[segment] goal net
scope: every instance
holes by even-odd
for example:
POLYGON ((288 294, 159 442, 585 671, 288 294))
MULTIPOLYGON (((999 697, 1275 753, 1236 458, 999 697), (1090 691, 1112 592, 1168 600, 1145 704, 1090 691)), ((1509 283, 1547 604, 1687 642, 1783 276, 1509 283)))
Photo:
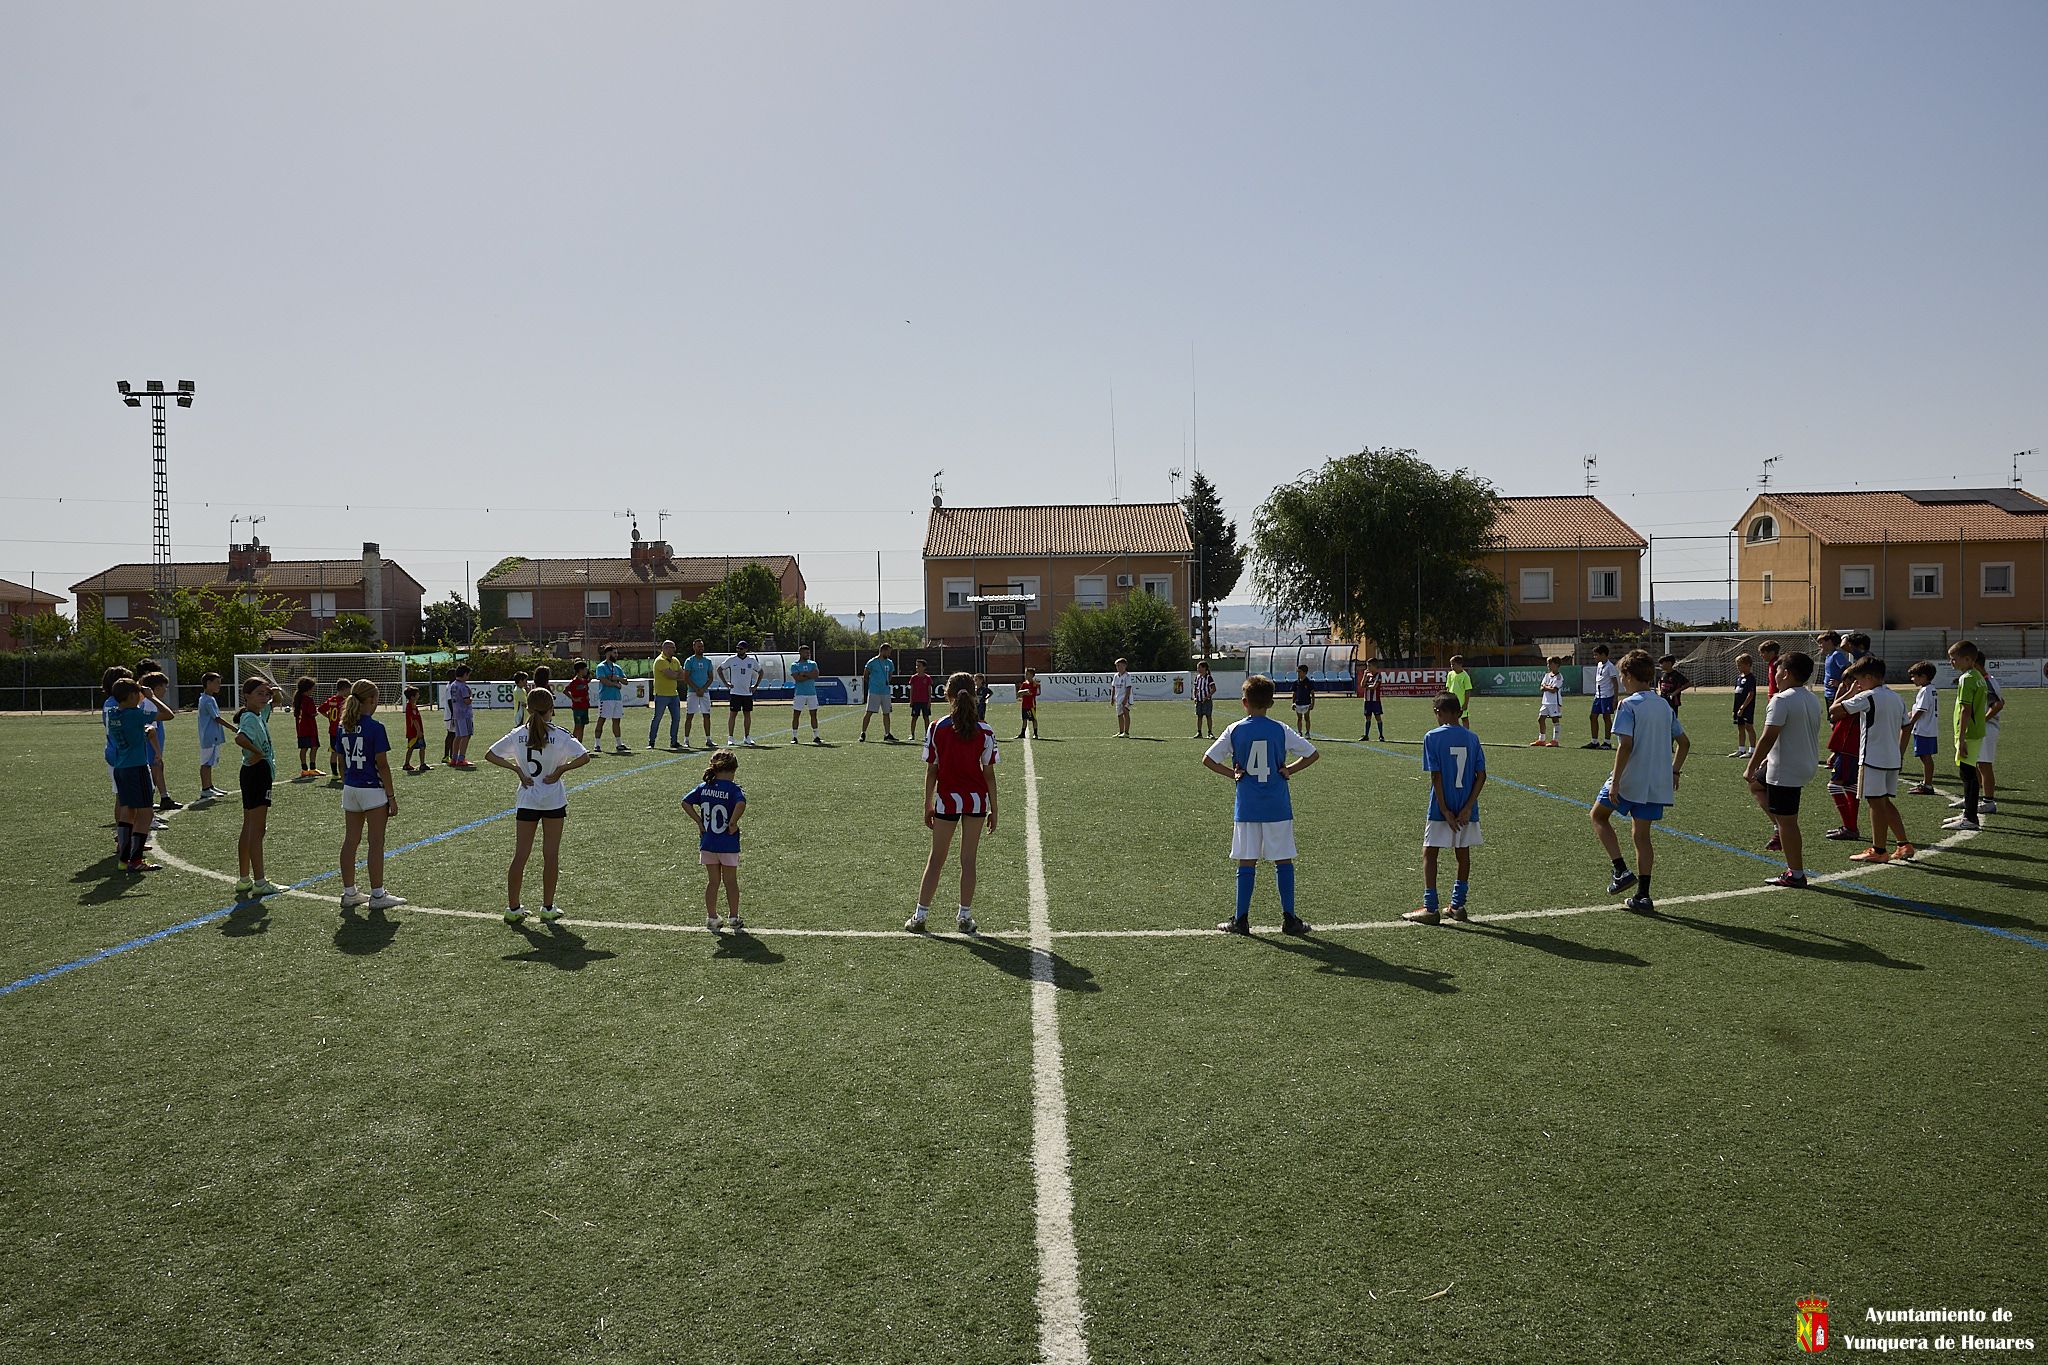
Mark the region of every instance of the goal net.
POLYGON ((333 692, 335 683, 343 679, 354 681, 366 678, 378 684, 383 703, 401 702, 406 681, 407 656, 400 652, 367 653, 295 653, 239 654, 235 656, 235 695, 238 699, 243 679, 260 674, 282 687, 288 698, 294 693, 296 679, 308 675, 315 679, 317 695, 324 699, 333 692))
POLYGON ((1697 687, 1732 687, 1737 677, 1735 658, 1745 652, 1755 659, 1754 671, 1760 682, 1764 674, 1757 646, 1767 639, 1779 638, 1790 648, 1804 648, 1805 635, 1766 632, 1734 633, 1670 631, 1665 634, 1665 651, 1674 656, 1676 669, 1685 675, 1690 684, 1697 687))

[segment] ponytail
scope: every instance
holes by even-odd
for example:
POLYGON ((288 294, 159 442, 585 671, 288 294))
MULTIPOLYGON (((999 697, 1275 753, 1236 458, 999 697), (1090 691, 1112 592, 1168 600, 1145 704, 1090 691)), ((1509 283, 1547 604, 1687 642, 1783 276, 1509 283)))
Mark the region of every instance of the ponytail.
POLYGON ((535 687, 526 692, 526 747, 530 753, 537 753, 546 747, 552 727, 551 723, 554 701, 551 689, 535 687))
POLYGON ((363 715, 380 701, 379 689, 373 680, 363 679, 355 682, 350 689, 339 718, 339 730, 353 732, 358 728, 363 715))
POLYGON ((978 724, 974 679, 972 674, 963 671, 954 673, 947 678, 945 689, 949 704, 949 717, 957 736, 964 739, 973 733, 978 724))
POLYGON ((731 748, 720 748, 712 754, 702 780, 707 783, 717 780, 720 773, 736 773, 738 766, 737 754, 731 748))

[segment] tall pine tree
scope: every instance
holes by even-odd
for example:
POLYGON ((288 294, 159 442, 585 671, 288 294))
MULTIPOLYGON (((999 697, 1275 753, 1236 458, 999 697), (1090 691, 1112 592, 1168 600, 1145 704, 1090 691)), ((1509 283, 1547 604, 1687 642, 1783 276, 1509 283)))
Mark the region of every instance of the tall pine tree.
POLYGON ((1218 489, 1199 469, 1193 474, 1189 493, 1181 500, 1195 546, 1194 579, 1190 589, 1201 606, 1204 625, 1203 654, 1213 651, 1213 602, 1229 597, 1243 572, 1246 550, 1238 544, 1236 523, 1226 520, 1218 489))

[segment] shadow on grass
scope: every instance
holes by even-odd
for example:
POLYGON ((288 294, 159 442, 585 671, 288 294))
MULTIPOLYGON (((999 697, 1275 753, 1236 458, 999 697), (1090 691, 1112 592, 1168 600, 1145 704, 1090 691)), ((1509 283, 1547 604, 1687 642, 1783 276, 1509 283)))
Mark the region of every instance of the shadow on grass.
MULTIPOLYGON (((1967 884, 1967 904, 1944 904, 1942 908, 1971 919, 2005 928, 2039 933, 2048 931, 2048 924, 1993 909, 1983 903, 1988 898, 1985 893, 1995 889, 2016 892, 2022 897, 2032 897, 2048 891, 2048 881, 2018 876, 2007 872, 1960 867, 1951 862, 1930 859, 1912 864, 1916 871, 1947 880, 1967 884)), ((1900 908, 1898 902, 1892 901, 1889 908, 1900 908)), ((1872 898, 1873 908, 1883 898, 1872 898)), ((2034 860, 2028 859, 2029 865, 2037 865, 2034 860)), ((2010 853, 1999 857, 2017 857, 2010 853)))
POLYGON ((1891 957, 1871 944, 1802 927, 1786 933, 1746 925, 1725 924, 1659 910, 1647 917, 1712 935, 1734 943, 1809 959, 1863 964, 1903 970, 1925 970, 1923 965, 1891 957))
POLYGON ((522 924, 512 927, 531 944, 528 952, 505 955, 503 961, 544 963, 564 971, 579 971, 592 962, 615 958, 616 954, 610 951, 589 949, 584 938, 557 924, 538 929, 522 924))
POLYGON ((1391 963, 1344 944, 1314 937, 1283 937, 1260 934, 1252 936, 1250 941, 1317 961, 1319 974, 1381 981, 1439 994, 1457 993, 1459 988, 1451 984, 1452 974, 1431 969, 1407 967, 1391 963))
POLYGON ((130 873, 116 856, 108 855, 78 871, 70 880, 75 884, 90 884, 90 888, 80 895, 78 903, 82 905, 102 905, 123 899, 129 891, 139 886, 149 874, 130 873))
MULTIPOLYGON (((925 936, 928 942, 964 949, 1003 973, 1025 981, 1032 980, 1037 953, 1027 944, 1014 943, 984 934, 967 938, 925 936)), ((1049 951, 1053 983, 1057 989, 1082 993, 1097 993, 1102 988, 1093 981, 1093 972, 1049 951)))
POLYGON ((1830 894, 1855 902, 1858 906, 1874 912, 1953 922, 1960 920, 1974 925, 2033 935, 2048 934, 2048 926, 2039 921, 1997 911, 1981 904, 1979 898, 1986 885, 2040 885, 2019 879, 2011 879, 1991 875, 1968 878, 1973 899, 1961 904, 1892 893, 1888 895, 1836 883, 1825 888, 1830 894))
POLYGON ((1474 921, 1457 927, 1465 931, 1499 938, 1516 945, 1531 948, 1569 960, 1595 964, 1637 967, 1649 967, 1650 963, 1630 953, 1618 949, 1594 947, 1551 934, 1530 933, 1500 924, 1474 921))
POLYGON ((237 905, 222 922, 220 932, 226 937, 248 937, 266 932, 270 926, 268 902, 261 898, 255 898, 237 905))
POLYGON ((718 945, 712 956, 714 960, 733 960, 759 965, 779 965, 786 961, 786 956, 771 949, 761 940, 753 936, 744 929, 717 935, 718 945))
POLYGON ((345 954, 357 956, 368 956, 382 951, 392 943, 401 926, 398 922, 390 920, 382 910, 371 910, 367 916, 359 916, 352 908, 340 911, 342 921, 332 938, 336 948, 345 954))

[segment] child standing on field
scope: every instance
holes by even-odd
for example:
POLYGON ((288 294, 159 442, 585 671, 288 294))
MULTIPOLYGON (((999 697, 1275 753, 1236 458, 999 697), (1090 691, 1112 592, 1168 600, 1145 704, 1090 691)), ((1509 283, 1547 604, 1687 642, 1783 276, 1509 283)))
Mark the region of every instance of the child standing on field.
POLYGON ((294 715, 300 766, 299 774, 301 778, 317 777, 319 773, 319 743, 317 735, 317 699, 314 695, 317 684, 316 679, 309 675, 302 675, 296 681, 292 709, 294 715))
POLYGON ((1033 740, 1038 738, 1038 721, 1037 702, 1043 686, 1037 681, 1034 669, 1027 668, 1024 672, 1024 678, 1017 688, 1021 714, 1019 740, 1024 739, 1027 727, 1033 740))
POLYGON ((1798 820, 1802 789, 1819 769, 1823 730, 1826 724, 1825 708, 1806 686, 1815 671, 1812 658, 1802 652, 1792 652, 1778 661, 1779 692, 1767 702, 1764 727, 1743 774, 1757 801, 1773 822, 1774 831, 1766 849, 1784 851, 1788 869, 1765 884, 1798 889, 1808 885, 1803 862, 1803 842, 1798 820))
POLYGON ((467 749, 474 730, 472 703, 472 691, 467 680, 470 674, 469 664, 459 664, 446 690, 451 755, 444 760, 450 766, 467 769, 473 766, 467 759, 467 749))
POLYGON ((1630 691, 1617 707, 1613 731, 1619 738, 1612 772, 1598 795, 1590 817, 1614 870, 1608 891, 1615 895, 1634 886, 1637 892, 1623 903, 1628 909, 1642 913, 1652 912, 1651 883, 1654 861, 1652 828, 1673 801, 1690 743, 1673 708, 1655 689, 1655 670, 1646 651, 1635 650, 1624 656, 1619 670, 1630 691), (1638 870, 1630 871, 1610 819, 1616 813, 1629 819, 1638 870))
POLYGON ((584 738, 584 731, 590 719, 589 666, 587 662, 579 659, 575 663, 572 675, 565 687, 570 703, 573 726, 573 736, 580 744, 584 738))
POLYGON ((1658 674, 1655 684, 1656 694, 1664 699, 1674 713, 1679 712, 1683 692, 1691 686, 1690 680, 1676 669, 1676 657, 1667 653, 1657 660, 1658 674))
POLYGON ((529 916, 522 903, 523 871, 531 853, 536 831, 542 832, 544 904, 539 917, 550 924, 565 913, 556 903, 560 843, 567 813, 563 775, 586 764, 592 755, 567 732, 552 723, 554 706, 551 692, 535 689, 528 696, 525 725, 506 734, 487 751, 487 762, 516 772, 521 784, 516 803, 515 851, 508 870, 506 924, 519 925, 529 916))
POLYGON ((1309 733, 1312 713, 1315 702, 1315 689, 1306 664, 1298 664, 1292 691, 1292 702, 1297 732, 1306 737, 1309 733))
POLYGON ((329 772, 331 777, 338 780, 341 776, 341 757, 336 748, 340 714, 346 704, 352 682, 346 679, 337 680, 334 693, 319 704, 318 712, 328 720, 329 772))
POLYGON ((1237 861, 1236 910, 1234 917, 1217 925, 1222 932, 1249 935, 1249 912, 1259 860, 1274 863, 1282 910, 1282 932, 1305 936, 1312 928, 1295 914, 1295 848, 1289 779, 1318 759, 1317 749, 1303 736, 1267 716, 1277 693, 1272 679, 1255 673, 1242 684, 1242 705, 1247 715, 1229 725, 1202 757, 1206 769, 1231 778, 1235 784, 1231 857, 1237 861))
POLYGON ((1987 697, 1984 733, 1978 745, 1977 767, 1981 789, 1978 810, 1984 814, 1996 814, 1994 761, 1999 739, 2001 716, 2005 705, 2001 684, 1990 672, 1980 651, 1978 658, 1979 669, 1983 671, 1987 697))
POLYGON ((1476 802, 1486 782, 1485 757, 1477 736, 1462 723, 1463 707, 1456 696, 1447 691, 1436 696, 1432 708, 1437 724, 1424 737, 1423 765, 1431 780, 1431 794, 1426 810, 1424 848, 1424 905, 1402 916, 1410 922, 1431 925, 1440 924, 1442 915, 1438 892, 1439 849, 1453 848, 1457 872, 1448 913, 1453 920, 1467 920, 1471 848, 1484 844, 1476 802))
POLYGON ((1939 671, 1932 662, 1923 660, 1915 664, 1909 672, 1909 678, 1917 689, 1908 719, 1912 738, 1913 754, 1922 764, 1921 780, 1909 790, 1909 794, 1924 795, 1939 794, 1933 783, 1935 757, 1938 751, 1939 721, 1939 700, 1935 682, 1939 671))
POLYGON ((513 723, 515 728, 523 725, 525 720, 526 698, 531 686, 528 674, 522 670, 513 674, 514 719, 513 723))
POLYGON ((397 802, 388 764, 389 738, 383 725, 371 717, 380 701, 379 689, 372 680, 356 680, 342 712, 338 734, 343 754, 343 783, 344 838, 340 852, 341 904, 344 913, 364 904, 379 911, 405 905, 405 899, 388 893, 383 885, 385 828, 389 816, 396 814, 397 802), (368 870, 371 890, 367 897, 356 890, 356 855, 366 824, 369 832, 368 870))
POLYGON ((931 725, 931 703, 934 679, 928 670, 925 660, 919 659, 909 680, 910 714, 910 737, 915 741, 919 736, 919 726, 921 721, 927 736, 931 725))
POLYGON ((1216 680, 1207 661, 1198 663, 1191 690, 1194 707, 1195 735, 1198 739, 1204 737, 1204 723, 1207 722, 1208 732, 1207 737, 1214 738, 1214 698, 1216 690, 1216 680))
POLYGON ((1613 718, 1616 711, 1619 671, 1609 658, 1609 651, 1606 645, 1595 646, 1593 690, 1589 719, 1592 740, 1583 749, 1612 749, 1613 718))
POLYGON ((1738 746, 1728 757, 1746 757, 1755 744, 1754 718, 1757 686, 1754 674, 1752 656, 1744 652, 1737 655, 1734 662, 1737 670, 1732 715, 1733 722, 1737 730, 1738 746))
POLYGON ((993 690, 987 682, 984 673, 974 673, 974 693, 976 704, 977 721, 985 721, 988 701, 993 696, 993 690))
POLYGON ((1445 682, 1445 690, 1457 699, 1460 709, 1459 723, 1470 730, 1472 723, 1470 700, 1474 687, 1472 676, 1465 668, 1462 656, 1451 656, 1445 682))
POLYGON ((1958 676, 1954 714, 1954 742, 1959 773, 1963 786, 1961 814, 1944 822, 1943 828, 1958 830, 1978 830, 1981 795, 1981 776, 1977 767, 1989 703, 1989 691, 1982 668, 1982 657, 1972 641, 1960 641, 1950 647, 1948 657, 1958 676))
POLYGON ((682 798, 683 807, 698 827, 700 835, 700 863, 705 867, 707 878, 704 896, 707 930, 715 932, 724 927, 737 931, 746 928, 741 918, 737 874, 740 851, 738 822, 746 807, 746 795, 735 781, 739 759, 731 748, 719 748, 712 755, 701 782, 682 798), (724 886, 729 916, 721 921, 717 910, 720 886, 724 886))
MULTIPOLYGON (((242 760, 237 779, 245 811, 238 843, 237 895, 262 897, 280 894, 282 889, 266 878, 264 844, 275 776, 275 757, 268 719, 284 694, 267 679, 259 675, 243 680, 240 704, 233 718, 236 729, 236 742, 242 760)), ((313 680, 305 677, 300 695, 310 701, 313 680)))
POLYGON ((1362 742, 1370 741, 1376 719, 1381 742, 1385 741, 1384 728, 1383 681, 1378 659, 1374 659, 1368 663, 1360 678, 1359 691, 1363 701, 1364 732, 1361 737, 1362 742))
POLYGON ((1546 672, 1539 685, 1538 739, 1532 743, 1532 747, 1558 747, 1561 730, 1563 678, 1561 672, 1562 659, 1550 656, 1546 661, 1546 672))
POLYGON ((931 833, 930 850, 913 915, 904 924, 910 932, 925 932, 928 913, 957 827, 961 840, 957 929, 972 936, 978 932, 971 909, 977 881, 979 842, 984 833, 993 834, 998 823, 996 769, 1000 754, 992 729, 975 718, 972 676, 964 672, 953 673, 944 684, 949 717, 927 727, 925 749, 924 821, 931 833))
POLYGON ((173 799, 168 792, 163 758, 166 735, 164 721, 178 714, 166 694, 169 690, 169 678, 159 670, 143 674, 138 680, 144 690, 140 707, 150 719, 156 738, 156 755, 151 767, 152 779, 157 795, 156 809, 160 811, 174 811, 182 808, 182 804, 173 799))
POLYGON ((1117 720, 1117 738, 1130 738, 1131 711, 1134 697, 1135 679, 1129 674, 1127 660, 1119 657, 1116 661, 1116 671, 1110 682, 1111 697, 1117 720))
POLYGON ((117 802, 118 834, 117 856, 124 870, 134 872, 159 871, 159 865, 145 861, 144 854, 153 820, 152 765, 160 760, 161 749, 150 715, 142 707, 145 689, 134 679, 120 678, 113 683, 111 695, 116 708, 107 716, 117 802))
POLYGON ((225 737, 218 700, 222 678, 218 673, 209 671, 201 677, 202 693, 196 705, 196 736, 200 751, 200 799, 214 800, 228 795, 227 791, 214 787, 213 771, 218 762, 225 737))
POLYGON ((428 771, 431 765, 427 761, 422 712, 418 704, 421 689, 416 685, 408 685, 404 690, 405 705, 404 712, 407 741, 403 770, 413 773, 412 756, 416 749, 419 754, 419 772, 428 771))
POLYGON ((1906 731, 1904 703, 1885 683, 1886 666, 1882 660, 1868 656, 1859 659, 1842 674, 1829 716, 1838 722, 1849 720, 1857 725, 1860 796, 1869 804, 1873 826, 1871 847, 1851 856, 1852 861, 1874 863, 1910 859, 1915 851, 1907 837, 1895 801, 1902 762, 1902 738, 1906 731), (1896 852, 1886 852, 1886 829, 1893 830, 1897 841, 1896 852))

